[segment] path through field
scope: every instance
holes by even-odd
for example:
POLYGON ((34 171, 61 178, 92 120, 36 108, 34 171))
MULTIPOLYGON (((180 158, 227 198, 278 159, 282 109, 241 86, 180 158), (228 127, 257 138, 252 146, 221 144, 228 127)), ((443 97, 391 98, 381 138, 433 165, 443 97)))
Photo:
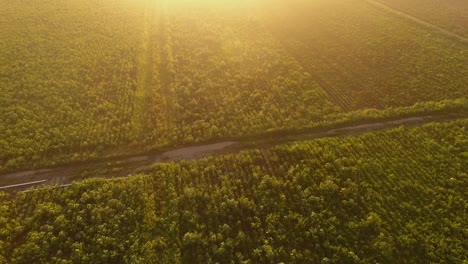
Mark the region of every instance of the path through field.
POLYGON ((410 117, 387 121, 381 121, 351 126, 345 126, 333 129, 327 129, 322 131, 306 132, 299 134, 295 134, 285 135, 278 138, 255 140, 242 143, 234 141, 225 141, 216 143, 193 146, 169 150, 161 153, 142 155, 137 155, 130 157, 124 157, 78 164, 74 164, 57 168, 42 169, 17 172, 0 175, 0 189, 4 191, 18 191, 26 189, 32 186, 43 185, 68 185, 74 181, 81 180, 88 178, 108 178, 123 177, 144 171, 156 163, 200 159, 211 156, 226 154, 234 154, 246 149, 257 148, 269 148, 281 144, 297 141, 321 138, 332 137, 356 135, 397 127, 402 125, 409 126, 417 126, 436 121, 448 121, 461 117, 447 116, 422 116, 418 117, 410 117))

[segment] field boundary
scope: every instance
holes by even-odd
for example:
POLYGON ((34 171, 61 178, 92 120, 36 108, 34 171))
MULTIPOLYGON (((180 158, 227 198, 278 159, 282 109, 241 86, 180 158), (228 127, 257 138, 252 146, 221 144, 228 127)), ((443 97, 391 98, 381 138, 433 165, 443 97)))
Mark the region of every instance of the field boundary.
POLYGON ((466 38, 462 36, 448 30, 426 21, 422 20, 421 19, 407 13, 391 7, 384 4, 380 2, 373 0, 365 0, 366 2, 375 7, 393 14, 416 23, 429 29, 436 30, 440 33, 448 37, 450 37, 458 40, 464 43, 464 44, 468 44, 468 38, 466 38))
POLYGON ((132 174, 141 173, 147 170, 157 163, 172 162, 187 160, 196 160, 208 157, 229 154, 234 154, 251 149, 266 149, 287 143, 324 138, 361 135, 365 133, 376 132, 401 126, 415 127, 434 122, 444 122, 466 118, 466 115, 435 114, 437 115, 414 116, 388 120, 377 120, 373 122, 361 123, 339 126, 332 128, 328 127, 320 130, 305 131, 301 133, 280 135, 276 137, 245 140, 247 141, 222 141, 192 146, 169 149, 163 152, 142 154, 91 162, 80 164, 73 164, 53 169, 41 169, 10 173, 0 175, 0 188, 11 186, 4 191, 20 191, 31 187, 31 183, 42 181, 42 183, 34 186, 69 186, 71 182, 92 178, 109 178, 126 177, 132 174), (123 170, 115 170, 116 166, 120 166, 123 170))

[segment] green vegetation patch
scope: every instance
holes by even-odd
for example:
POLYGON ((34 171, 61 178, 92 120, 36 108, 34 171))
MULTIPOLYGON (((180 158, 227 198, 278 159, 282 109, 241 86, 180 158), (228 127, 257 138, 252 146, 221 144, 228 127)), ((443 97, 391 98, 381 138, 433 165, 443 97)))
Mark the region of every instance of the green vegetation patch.
POLYGON ((468 152, 467 119, 445 123, 434 123, 418 128, 401 128, 354 137, 330 138, 283 145, 267 150, 255 150, 190 162, 157 164, 145 174, 118 180, 86 180, 65 188, 45 188, 9 196, 2 193, 0 205, 0 260, 6 263, 377 263, 463 263, 466 259, 467 243, 466 190, 468 186, 468 163, 464 156, 468 152))
POLYGON ((46 167, 137 152, 143 152, 179 145, 260 135, 269 131, 290 131, 382 117, 430 113, 441 110, 447 111, 467 106, 468 82, 466 46, 452 39, 359 0, 275 1, 237 1, 231 4, 215 1, 194 2, 179 0, 66 0, 20 1, 0 0, 0 164, 0 172, 46 167))

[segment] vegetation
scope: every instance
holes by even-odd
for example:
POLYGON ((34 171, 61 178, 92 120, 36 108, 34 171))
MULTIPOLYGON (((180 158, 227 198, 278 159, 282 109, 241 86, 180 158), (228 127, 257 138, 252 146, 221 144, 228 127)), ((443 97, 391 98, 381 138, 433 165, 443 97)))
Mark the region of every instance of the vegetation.
MULTIPOLYGON (((13 193, 0 193, 0 263, 400 263, 466 263, 468 256, 468 203, 466 192, 468 185, 468 70, 466 1, 406 0, 106 0, 0 0, 0 172, 70 164, 46 177, 48 183, 62 183, 64 178, 76 180, 101 175, 125 175, 137 171, 143 173, 115 179, 93 179, 13 193), (258 149, 198 160, 150 165, 158 155, 136 153, 173 148, 181 145, 236 139, 258 149), (272 139, 303 138, 302 132, 331 135, 322 131, 340 126, 364 124, 361 130, 383 120, 427 115, 438 115, 414 120, 446 120, 415 128, 405 127, 358 136, 326 138, 270 147, 272 139), (71 164, 98 158, 96 163, 71 164), (139 166, 127 166, 132 159, 139 166), (111 159, 119 154, 129 158, 111 159)), ((42 177, 32 171, 2 176, 1 183, 42 177)))
POLYGON ((362 1, 314 1, 312 5, 297 1, 271 1, 266 9, 261 1, 240 1, 235 4, 217 4, 213 1, 190 5, 182 1, 125 0, 27 1, 0 1, 0 72, 0 172, 37 167, 49 166, 133 152, 140 152, 177 145, 226 138, 251 136, 274 131, 286 131, 361 120, 467 109, 467 89, 466 46, 390 15, 362 1), (275 7, 283 13, 279 17, 275 7))
POLYGON ((328 1, 314 1, 295 0, 287 2, 277 1, 273 4, 266 4, 265 8, 271 11, 264 17, 270 29, 303 67, 308 71, 335 103, 345 110, 368 108, 384 109, 391 107, 409 106, 419 102, 461 98, 468 94, 468 70, 465 64, 468 59, 465 44, 438 34, 419 25, 398 17, 364 1, 357 0, 343 1, 334 0, 328 1))
POLYGON ((285 51, 280 48, 254 19, 246 21, 245 17, 238 14, 223 13, 219 16, 220 11, 197 10, 177 8, 166 12, 162 27, 164 31, 160 33, 165 39, 161 42, 165 44, 164 56, 165 73, 161 74, 169 119, 172 142, 194 142, 203 139, 231 136, 239 136, 273 128, 303 126, 313 121, 320 120, 323 115, 336 112, 336 108, 318 86, 285 51))
POLYGON ((468 37, 468 27, 466 19, 466 15, 468 12, 468 3, 463 0, 442 1, 436 0, 376 0, 379 2, 398 10, 414 16, 420 19, 433 24, 465 37, 468 37))
POLYGON ((65 188, 45 188, 12 196, 0 194, 0 262, 9 263, 377 263, 463 263, 467 257, 467 228, 468 146, 467 119, 446 123, 435 123, 417 128, 402 128, 354 137, 331 138, 290 144, 266 150, 253 150, 234 155, 215 157, 190 162, 158 164, 144 174, 116 180, 86 180, 65 188))
POLYGON ((58 161, 66 162, 72 160, 85 159, 96 156, 95 151, 110 145, 123 144, 132 133, 132 115, 137 82, 139 41, 142 35, 141 7, 122 1, 55 1, 51 0, 39 1, 2 1, 0 3, 0 73, 0 169, 42 165, 53 165, 58 161))

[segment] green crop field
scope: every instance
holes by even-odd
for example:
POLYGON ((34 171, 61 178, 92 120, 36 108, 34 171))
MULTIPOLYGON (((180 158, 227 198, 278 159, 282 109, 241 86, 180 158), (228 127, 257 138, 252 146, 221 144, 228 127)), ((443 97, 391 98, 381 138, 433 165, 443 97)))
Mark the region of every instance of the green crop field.
POLYGON ((468 59, 467 44, 458 42, 428 30, 415 23, 411 23, 370 5, 365 1, 354 0, 344 1, 308 1, 300 0, 274 5, 273 16, 268 16, 269 26, 271 30, 297 60, 320 84, 334 102, 345 110, 368 108, 383 108, 413 105, 418 102, 460 98, 467 95, 468 71, 466 65, 468 59))
POLYGON ((234 155, 216 157, 190 162, 158 164, 142 175, 116 180, 89 180, 64 188, 48 188, 16 194, 14 201, 7 194, 0 197, 0 261, 7 263, 462 263, 466 260, 467 204, 466 189, 468 185, 468 134, 466 130, 468 119, 446 123, 435 123, 416 128, 402 128, 354 137, 314 140, 279 146, 268 150, 253 150, 234 155))
POLYGON ((2 1, 0 5, 0 142, 0 172, 50 166, 117 155, 154 150, 184 144, 259 135, 273 131, 291 131, 340 123, 443 111, 466 108, 468 90, 467 45, 389 13, 363 1, 273 1, 243 1, 229 5, 206 1, 202 3, 178 1, 82 0, 72 1, 2 1))
POLYGON ((468 131, 468 1, 462 0, 72 0, 0 0, 0 264, 70 263, 339 263, 445 263, 468 264, 468 250, 468 131))
POLYGON ((103 146, 121 144, 132 134, 132 116, 135 103, 135 91, 138 84, 139 58, 142 43, 144 24, 140 18, 144 9, 122 1, 64 1, 0 1, 0 105, 0 169, 24 167, 43 163, 46 157, 51 157, 50 165, 59 160, 78 159, 103 146))

